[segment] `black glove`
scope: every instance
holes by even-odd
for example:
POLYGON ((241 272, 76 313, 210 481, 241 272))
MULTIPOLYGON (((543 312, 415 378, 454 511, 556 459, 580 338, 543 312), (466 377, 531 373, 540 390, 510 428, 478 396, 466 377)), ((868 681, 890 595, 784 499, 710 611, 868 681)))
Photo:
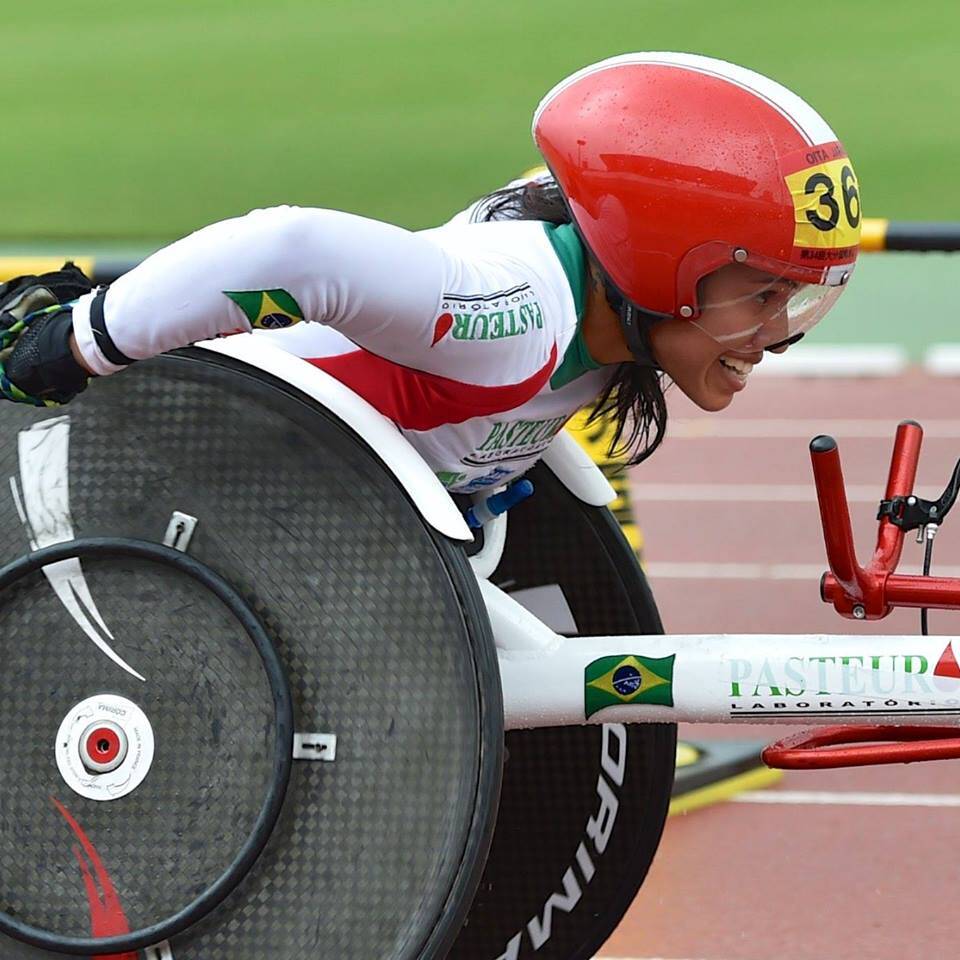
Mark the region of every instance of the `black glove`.
POLYGON ((67 402, 86 387, 88 374, 73 357, 69 344, 72 327, 72 312, 69 302, 93 289, 90 280, 73 263, 67 263, 61 270, 37 276, 22 276, 0 285, 0 395, 8 399, 40 406, 54 405, 67 402))
POLYGON ((5 314, 13 313, 21 319, 35 309, 55 303, 68 303, 91 291, 94 287, 91 281, 73 262, 66 262, 60 270, 38 275, 24 275, 0 284, 0 325, 7 326, 5 314), (45 298, 47 302, 40 302, 45 298))
POLYGON ((8 399, 44 406, 67 403, 86 388, 89 374, 75 359, 70 348, 70 339, 73 329, 72 306, 55 304, 27 317, 27 325, 2 363, 2 375, 0 389, 8 399))

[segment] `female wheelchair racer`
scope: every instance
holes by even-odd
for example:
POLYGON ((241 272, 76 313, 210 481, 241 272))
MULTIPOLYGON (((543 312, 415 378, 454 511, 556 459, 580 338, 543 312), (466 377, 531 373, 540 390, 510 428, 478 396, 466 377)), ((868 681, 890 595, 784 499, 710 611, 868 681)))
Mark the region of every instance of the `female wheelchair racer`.
POLYGON ((264 328, 361 395, 396 424, 451 492, 470 492, 507 482, 531 468, 569 417, 586 404, 615 420, 615 445, 635 463, 652 453, 663 437, 666 417, 663 388, 668 379, 706 411, 727 407, 765 351, 783 351, 822 318, 839 296, 852 273, 858 249, 860 212, 856 175, 834 132, 809 105, 776 82, 730 63, 688 54, 640 53, 615 57, 582 69, 553 87, 534 113, 533 134, 551 175, 506 188, 477 205, 472 219, 417 233, 331 210, 278 207, 211 225, 159 251, 107 289, 90 290, 77 299, 75 287, 28 277, 7 285, 2 311, 5 349, 0 387, 10 400, 41 405, 64 404, 87 386, 88 377, 115 374, 135 361, 208 338, 264 328), (315 321, 341 336, 332 337, 288 330, 299 321, 315 321))
POLYGON ((279 208, 212 225, 162 250, 107 289, 93 290, 75 268, 0 287, 0 388, 8 398, 42 407, 70 401, 89 381, 190 342, 252 330, 318 365, 340 384, 254 338, 140 363, 128 377, 101 385, 70 413, 8 407, 1 463, 11 491, 0 503, 7 576, 0 613, 17 650, 45 650, 41 664, 5 653, 2 727, 17 729, 0 761, 34 773, 6 789, 4 801, 37 829, 3 859, 36 865, 63 841, 64 815, 37 798, 59 797, 94 844, 107 835, 128 843, 107 853, 123 910, 105 925, 69 865, 44 882, 25 903, 0 898, 3 955, 35 960, 34 946, 81 955, 115 954, 153 944, 149 957, 352 957, 582 960, 595 954, 640 886, 662 831, 674 765, 675 725, 610 723, 507 730, 485 588, 560 590, 576 637, 660 634, 663 630, 641 571, 600 500, 581 503, 540 460, 568 417, 587 403, 615 420, 616 443, 635 462, 650 454, 663 436, 667 379, 708 411, 727 406, 765 350, 784 350, 825 314, 851 276, 861 215, 855 175, 833 132, 808 105, 770 80, 710 58, 660 53, 617 57, 574 74, 547 95, 534 117, 534 136, 552 174, 496 192, 444 227, 417 233, 332 211, 279 208), (510 517, 511 538, 491 585, 465 560, 462 543, 427 523, 376 461, 396 432, 380 416, 342 424, 306 380, 367 401, 402 431, 431 487, 464 526, 423 463, 453 492, 482 492, 534 468, 539 494, 510 517), (219 872, 246 840, 271 764, 291 754, 262 683, 214 600, 190 587, 155 537, 169 517, 167 546, 186 551, 176 524, 201 518, 186 561, 223 578, 280 651, 301 738, 339 737, 336 763, 299 752, 278 826, 257 833, 266 851, 248 871, 219 872), (10 749, 39 744, 104 691, 149 715, 158 747, 157 767, 132 793, 99 803, 75 799, 84 785, 10 749), (126 542, 163 561, 132 561, 116 553, 126 542), (26 731, 27 702, 46 712, 26 731), (143 872, 141 843, 162 871, 143 872), (195 692, 214 662, 222 674, 195 692), (265 728, 276 734, 273 752, 260 744, 265 728))

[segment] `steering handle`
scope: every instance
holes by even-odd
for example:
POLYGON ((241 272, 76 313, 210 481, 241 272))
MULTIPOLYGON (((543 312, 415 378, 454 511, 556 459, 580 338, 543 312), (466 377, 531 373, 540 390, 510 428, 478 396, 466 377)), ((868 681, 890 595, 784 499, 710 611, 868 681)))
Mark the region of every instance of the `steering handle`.
MULTIPOLYGON (((900 559, 907 525, 892 512, 881 509, 876 547, 870 563, 863 568, 856 558, 837 442, 830 436, 817 436, 809 445, 823 529, 824 540, 830 569, 821 579, 821 596, 843 616, 854 619, 882 619, 896 606, 960 610, 960 579, 895 574, 900 559)), ((905 420, 898 425, 886 488, 885 505, 904 500, 922 505, 926 501, 915 501, 913 491, 923 434, 922 428, 915 421, 905 420)), ((943 496, 952 502, 948 495, 953 490, 949 487, 943 496)))

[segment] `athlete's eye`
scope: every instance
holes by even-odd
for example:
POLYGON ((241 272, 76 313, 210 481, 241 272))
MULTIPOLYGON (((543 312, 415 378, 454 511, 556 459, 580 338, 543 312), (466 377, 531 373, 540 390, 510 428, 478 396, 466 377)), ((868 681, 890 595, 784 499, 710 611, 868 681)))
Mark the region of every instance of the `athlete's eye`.
POLYGON ((773 289, 765 289, 756 294, 754 298, 756 303, 761 306, 766 307, 773 303, 777 303, 782 299, 780 291, 773 289))
POLYGON ((793 289, 793 284, 784 284, 786 285, 765 288, 758 292, 754 297, 755 302, 763 306, 766 306, 771 303, 782 303, 788 301, 793 289))

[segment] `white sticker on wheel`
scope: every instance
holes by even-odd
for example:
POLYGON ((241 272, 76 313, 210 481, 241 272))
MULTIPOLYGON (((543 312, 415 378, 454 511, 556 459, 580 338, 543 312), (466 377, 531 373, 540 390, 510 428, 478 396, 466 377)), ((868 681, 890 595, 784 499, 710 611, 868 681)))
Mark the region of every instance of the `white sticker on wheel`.
POLYGON ((63 779, 74 792, 88 799, 107 802, 128 795, 144 781, 151 767, 155 746, 153 730, 145 713, 129 699, 111 694, 101 694, 86 699, 77 704, 67 713, 58 730, 55 748, 57 766, 63 779))

